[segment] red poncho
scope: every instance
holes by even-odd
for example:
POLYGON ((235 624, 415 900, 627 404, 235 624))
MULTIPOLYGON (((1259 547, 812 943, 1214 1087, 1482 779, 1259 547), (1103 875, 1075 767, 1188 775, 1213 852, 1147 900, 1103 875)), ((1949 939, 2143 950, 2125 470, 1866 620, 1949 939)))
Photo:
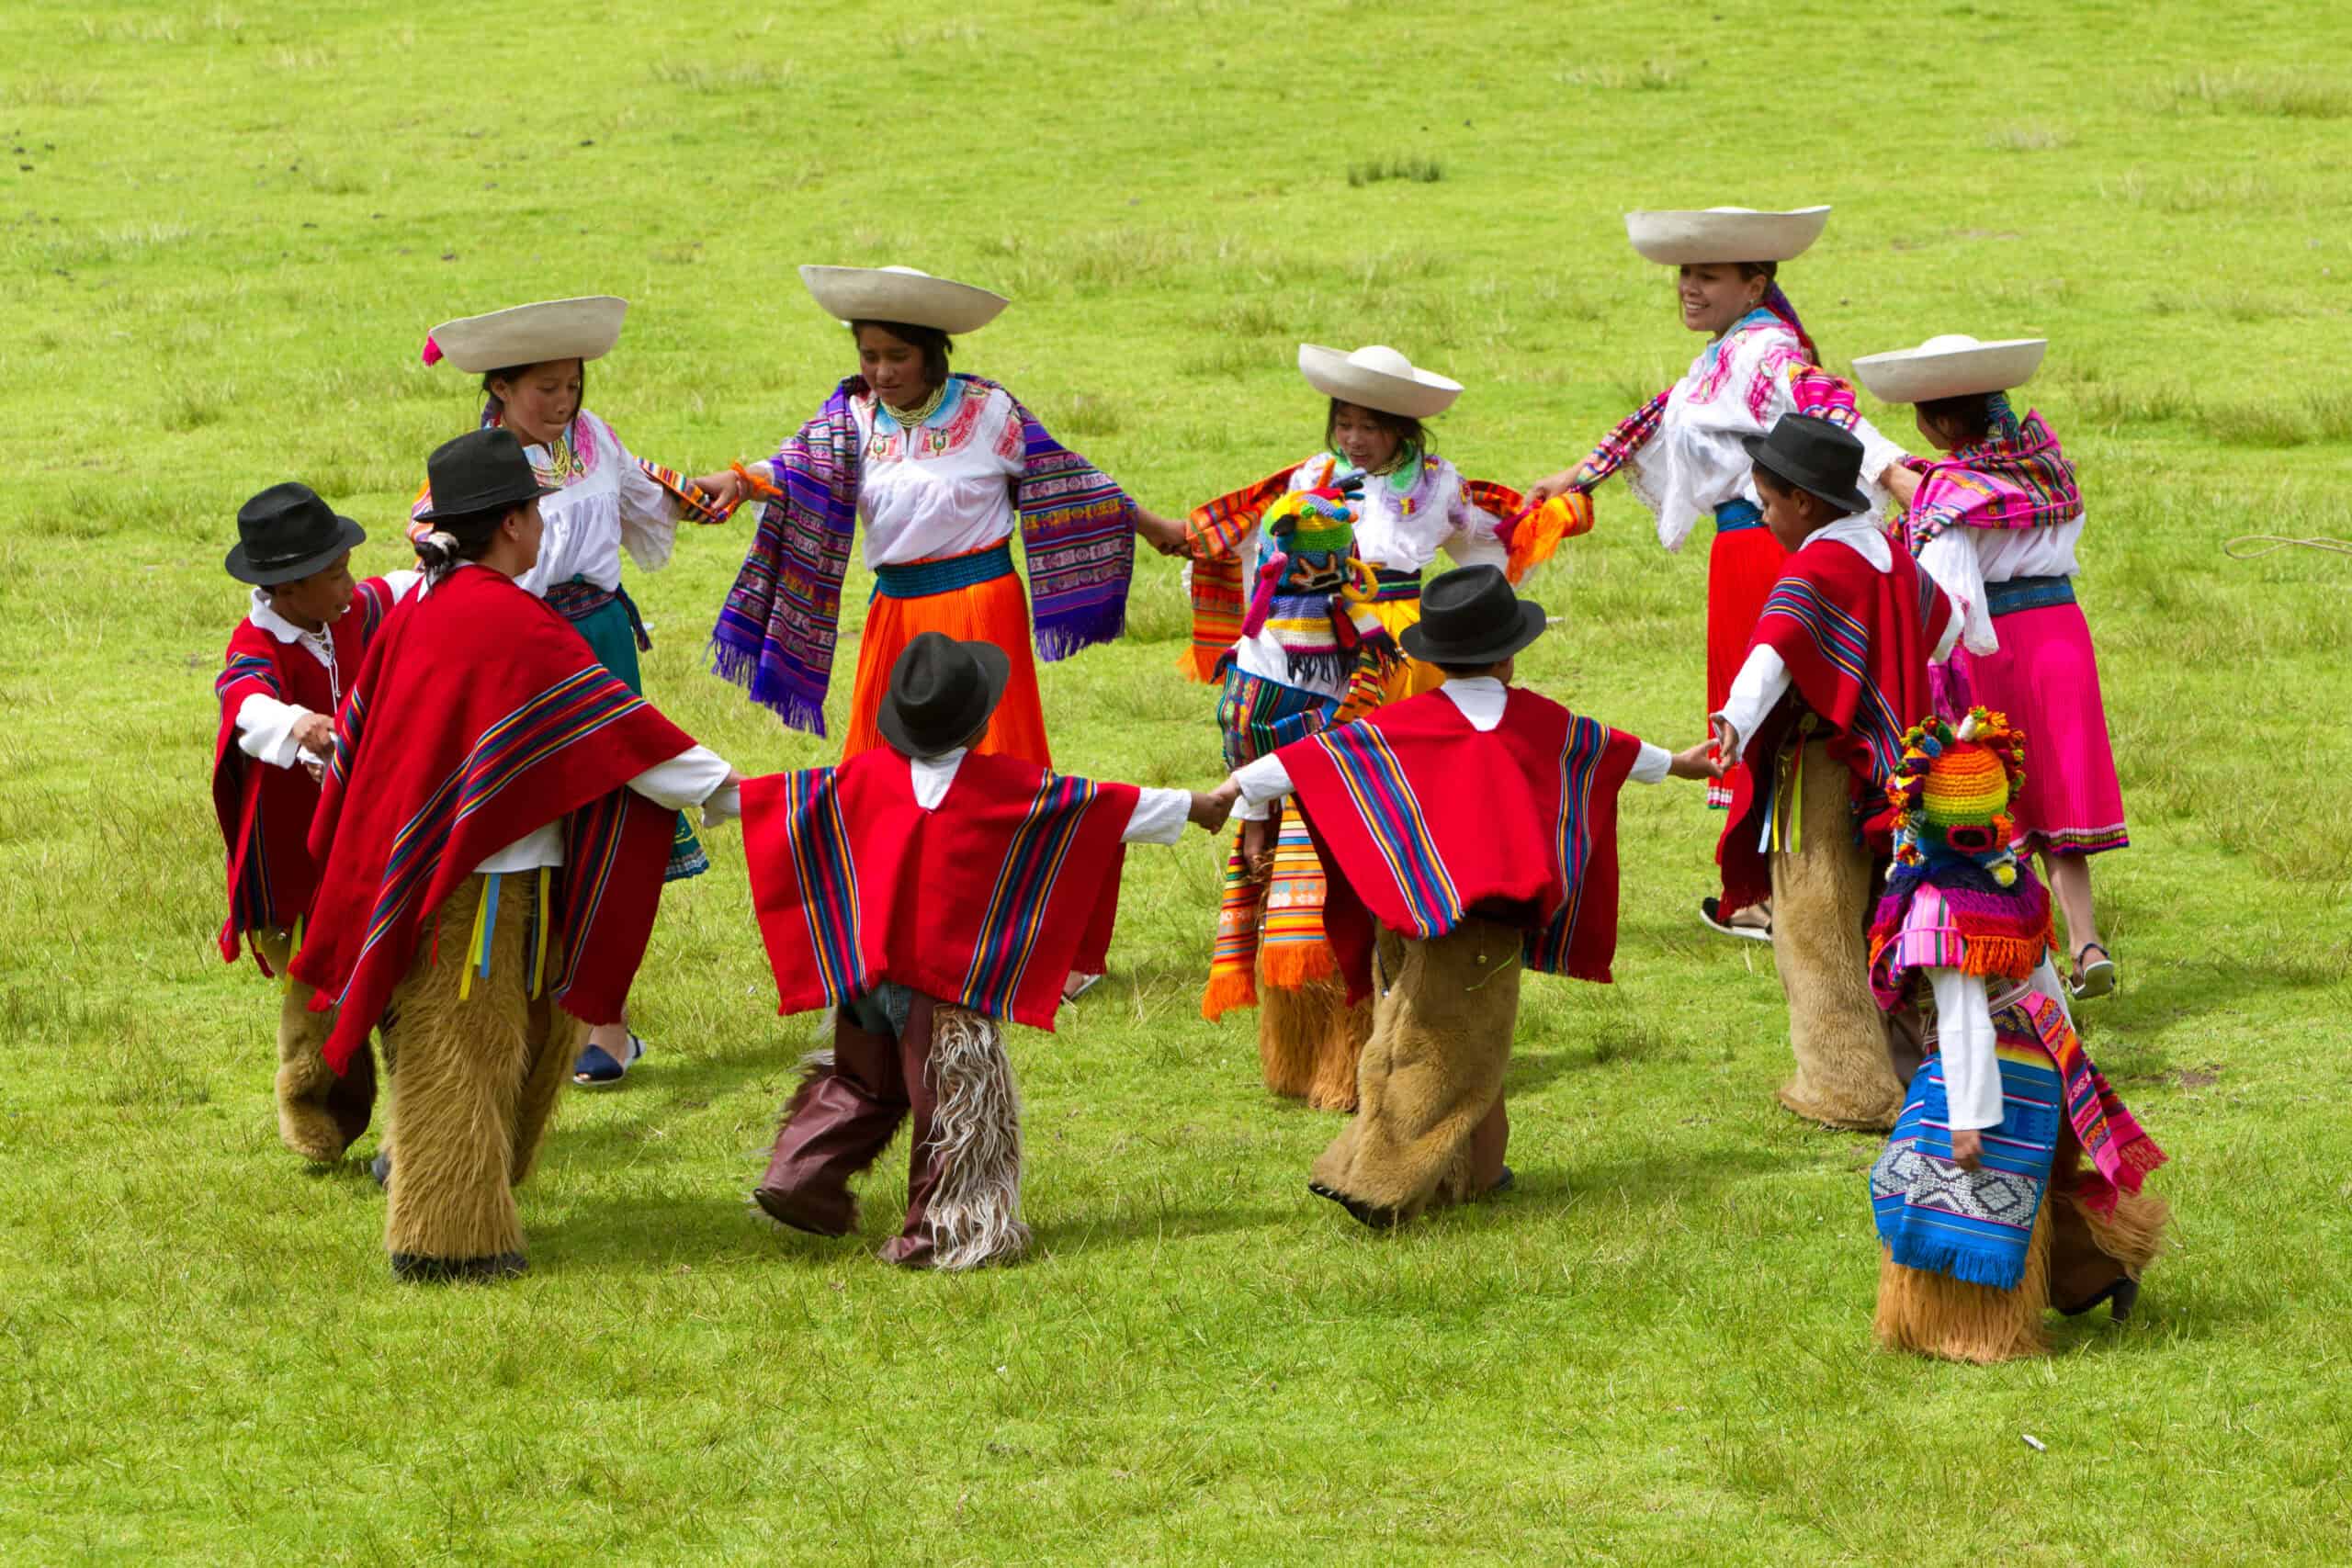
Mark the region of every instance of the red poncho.
MULTIPOLYGON (((218 940, 223 961, 234 963, 242 932, 289 927, 309 909, 317 884, 318 868, 308 848, 308 832, 322 790, 305 767, 275 767, 246 756, 238 747, 237 714, 248 697, 258 694, 333 718, 339 705, 327 669, 306 649, 281 641, 246 617, 233 630, 215 688, 220 708, 211 792, 226 850, 228 913, 218 940)), ((379 577, 356 584, 353 604, 329 629, 338 671, 356 676, 367 648, 394 602, 390 585, 379 577)))
MULTIPOLYGON (((1892 549, 1891 570, 1881 572, 1851 547, 1833 540, 1815 540, 1789 557, 1748 641, 1748 649, 1770 646, 1788 667, 1792 689, 1751 737, 1717 856, 1724 872, 1725 913, 1770 897, 1770 867, 1761 839, 1777 755, 1796 732, 1802 713, 1811 712, 1833 758, 1851 771, 1855 800, 1881 799, 1901 755, 1904 730, 1932 709, 1928 662, 1951 620, 1951 602, 1897 544, 1892 549)), ((1871 836, 1883 845, 1883 827, 1871 836)))
POLYGON ((1425 694, 1281 749, 1296 796, 1332 880, 1324 920, 1354 1000, 1369 993, 1374 921, 1409 938, 1426 939, 1450 932, 1467 914, 1524 928, 1528 966, 1603 983, 1610 981, 1617 917, 1616 802, 1640 749, 1640 741, 1525 690, 1512 688, 1498 728, 1481 733, 1442 691, 1425 694))
POLYGON ((339 1073, 376 1023, 416 954, 421 923, 485 858, 557 819, 567 818, 557 909, 565 964, 552 993, 568 1011, 594 1024, 617 1020, 654 919, 676 814, 625 788, 628 780, 695 743, 609 672, 560 615, 500 572, 469 566, 397 607, 369 651, 338 719, 335 749, 309 842, 323 867, 305 946, 291 968, 319 993, 312 1007, 340 1010, 323 1055, 339 1073))
POLYGON ((1049 1030, 1071 971, 1100 972, 1115 917, 1126 829, 1140 795, 1136 787, 1057 775, 1014 756, 967 754, 935 810, 918 805, 909 759, 885 747, 833 767, 753 778, 741 786, 746 854, 755 910, 786 1014, 841 1003, 889 981, 996 1018, 1049 1030))

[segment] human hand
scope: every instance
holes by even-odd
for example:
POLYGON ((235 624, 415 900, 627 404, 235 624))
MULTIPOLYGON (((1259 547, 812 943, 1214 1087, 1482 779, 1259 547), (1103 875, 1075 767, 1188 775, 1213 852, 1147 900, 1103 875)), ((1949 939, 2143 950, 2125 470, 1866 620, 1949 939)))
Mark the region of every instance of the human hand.
POLYGON ((729 468, 694 478, 690 482, 709 496, 714 503, 722 510, 733 509, 743 500, 746 487, 743 479, 729 468))
POLYGON ((1588 480, 1587 465, 1580 463, 1569 469, 1559 471, 1538 481, 1524 493, 1524 503, 1529 510, 1533 510, 1557 496, 1577 489, 1588 480))
POLYGON ((1188 821, 1213 834, 1225 825, 1238 799, 1238 785, 1230 778, 1215 791, 1195 791, 1192 793, 1192 803, 1188 814, 1188 821))
POLYGON ((1721 779, 1726 771, 1724 765, 1716 759, 1717 742, 1711 739, 1674 754, 1669 764, 1668 776, 1688 779, 1721 779))
POLYGON ((1879 476, 1879 483, 1906 508, 1910 505, 1922 483, 1923 475, 1905 463, 1898 461, 1888 466, 1879 476))
POLYGON ((1273 822, 1270 818, 1245 821, 1239 848, 1243 863, 1252 877, 1261 879, 1270 873, 1273 822))
POLYGON ((1738 760, 1740 737, 1726 716, 1716 715, 1710 721, 1711 743, 1716 752, 1716 760, 1723 768, 1727 769, 1738 760))
POLYGON ((1186 544, 1186 526, 1182 520, 1166 517, 1137 506, 1134 514, 1136 533, 1159 554, 1171 558, 1189 555, 1186 544))
POLYGON ((1951 1136, 1953 1161, 1964 1169, 1974 1171, 1980 1168, 1982 1150, 1981 1134, 1975 1130, 1953 1130, 1951 1136))
POLYGON ((308 714, 292 726, 291 735, 301 750, 322 759, 331 755, 334 744, 334 725, 326 715, 308 714))

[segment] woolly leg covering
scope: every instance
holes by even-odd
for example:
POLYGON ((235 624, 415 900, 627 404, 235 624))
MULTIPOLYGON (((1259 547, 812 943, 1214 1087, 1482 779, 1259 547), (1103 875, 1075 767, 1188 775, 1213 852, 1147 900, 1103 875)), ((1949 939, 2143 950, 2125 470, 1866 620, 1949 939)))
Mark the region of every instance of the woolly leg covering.
POLYGON ((1403 941, 1384 931, 1377 940, 1385 988, 1374 1005, 1373 1032, 1361 1057, 1358 1112, 1314 1165, 1310 1185, 1369 1224, 1401 1224, 1418 1216, 1430 1203, 1474 1196, 1472 1135, 1499 1098, 1515 1028, 1519 997, 1520 934, 1509 928, 1472 919, 1446 936, 1428 942, 1403 941))
MULTIPOLYGON (((341 1077, 327 1066, 321 1053, 334 1021, 332 1012, 312 1013, 308 1010, 314 989, 288 978, 284 983, 277 1031, 277 1067, 275 1084, 278 1126, 283 1144, 313 1163, 334 1164, 369 1123, 376 1096, 375 1061, 365 1043, 341 1077)), ((253 932, 254 942, 272 969, 284 976, 293 949, 289 932, 281 929, 253 932)))
POLYGON ((958 1270, 1016 1258, 1027 1249, 1032 1234, 1020 1216, 1020 1100, 997 1022, 966 1009, 938 1003, 933 1012, 928 1078, 935 1096, 927 1140, 919 1151, 935 1175, 923 1200, 920 1219, 910 1214, 910 1231, 920 1224, 933 1268, 958 1270))
POLYGON ((1847 769, 1818 741, 1806 743, 1802 760, 1800 854, 1775 851, 1770 857, 1773 900, 1773 953, 1788 1005, 1796 1074, 1778 1093, 1784 1106, 1806 1119, 1849 1130, 1889 1130, 1902 1109, 1904 1088, 1891 1066, 1885 1025, 1869 986, 1866 934, 1872 874, 1871 857, 1854 840, 1847 769))
POLYGON ((2051 1283, 2052 1303, 2062 1311, 2081 1312, 2122 1280, 2138 1280, 2162 1250, 2171 1212, 2165 1200, 2150 1193, 2119 1194, 2114 1214, 2102 1216, 2069 1190, 2061 1192, 2052 1205, 2052 1240, 2051 1283))
POLYGON ((2050 1303, 2052 1206, 2046 1193, 2030 1238, 2024 1274, 2016 1289, 2007 1290, 1957 1280, 1941 1273, 1909 1269, 1894 1262, 1882 1247, 1882 1272, 1873 1329, 1879 1342, 1890 1348, 1982 1365, 2042 1354, 2046 1348, 2042 1319, 2050 1303))
POLYGON ((1261 976, 1259 983, 1260 1047, 1264 1079, 1270 1090, 1290 1098, 1306 1098, 1315 1109, 1352 1111, 1356 1102, 1356 1072, 1363 1046, 1371 1031, 1371 1007, 1347 1004, 1345 982, 1336 976, 1313 979, 1295 986, 1278 985, 1261 976))
MULTIPOLYGON (((394 1093, 391 1133, 398 1157, 388 1192, 387 1245, 396 1276, 414 1280, 494 1278, 521 1271, 523 1243, 511 1186, 528 1171, 581 1032, 575 1021, 529 998, 526 931, 531 903, 518 876, 503 891, 491 941, 491 972, 467 980, 462 933, 434 963, 429 931, 392 1000, 387 1036, 394 1093)), ((485 878, 468 877, 436 912, 443 933, 470 931, 485 878)))

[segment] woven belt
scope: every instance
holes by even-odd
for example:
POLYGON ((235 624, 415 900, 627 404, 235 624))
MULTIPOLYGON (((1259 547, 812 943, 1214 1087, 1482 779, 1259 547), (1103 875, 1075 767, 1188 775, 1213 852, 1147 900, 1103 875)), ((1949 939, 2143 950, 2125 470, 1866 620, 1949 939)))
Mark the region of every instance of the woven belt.
POLYGON ((614 602, 620 604, 628 619, 633 638, 640 651, 650 651, 652 643, 637 605, 622 588, 605 589, 585 578, 576 577, 550 586, 545 592, 545 602, 571 623, 582 621, 614 602))
POLYGON ((1373 603, 1387 603, 1419 599, 1423 574, 1419 570, 1394 570, 1383 569, 1375 571, 1375 587, 1372 598, 1373 603))
POLYGON ((1732 533, 1764 526, 1763 515, 1757 505, 1741 498, 1724 502, 1714 509, 1713 519, 1717 534, 1732 533))
POLYGON ((930 597, 1013 575, 1009 538, 992 547, 957 556, 876 568, 874 595, 902 599, 930 597))
POLYGON ((2077 600, 2071 577, 2065 576, 2032 576, 1989 583, 1985 585, 1986 607, 1989 616, 1996 617, 2024 611, 2075 604, 2077 600))

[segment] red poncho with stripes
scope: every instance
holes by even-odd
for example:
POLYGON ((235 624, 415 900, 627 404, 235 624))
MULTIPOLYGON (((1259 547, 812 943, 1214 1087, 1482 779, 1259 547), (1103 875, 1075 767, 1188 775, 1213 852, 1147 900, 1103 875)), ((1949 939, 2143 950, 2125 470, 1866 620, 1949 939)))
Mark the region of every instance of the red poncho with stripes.
MULTIPOLYGON (((245 617, 232 634, 216 686, 219 712, 211 784, 213 799, 227 853, 227 917, 218 937, 223 961, 234 963, 242 933, 290 927, 309 910, 319 875, 307 839, 322 789, 304 766, 278 767, 248 757, 239 749, 237 715, 248 697, 258 694, 333 718, 339 704, 327 669, 307 648, 284 642, 245 617)), ((352 677, 394 600, 390 584, 379 577, 357 583, 352 605, 329 627, 337 670, 352 677)), ((254 962, 269 972, 256 951, 254 962)))
MULTIPOLYGON (((496 570, 466 566, 396 608, 370 649, 344 705, 310 845, 323 865, 304 948, 291 966, 297 978, 318 988, 313 1009, 339 1009, 324 1055, 339 1073, 376 1023, 424 940, 424 923, 463 879, 496 852, 554 821, 565 820, 565 854, 552 915, 563 938, 562 968, 549 988, 565 1010, 594 1024, 617 1021, 655 916, 676 814, 626 788, 628 779, 690 749, 695 741, 612 675, 559 613, 496 570)), ((466 933, 451 933, 452 962, 466 933)))
MULTIPOLYGON (((1787 667, 1792 687, 1747 742, 1738 785, 1719 845, 1726 913, 1770 897, 1770 874, 1763 837, 1780 752, 1809 713, 1832 758, 1850 770, 1856 801, 1881 800, 1902 754, 1902 735, 1917 716, 1932 711, 1928 664, 1953 614, 1950 600, 1898 544, 1891 548, 1891 570, 1881 572, 1853 548, 1838 541, 1815 539, 1789 557, 1749 639, 1748 651, 1770 646, 1787 667)), ((1867 836, 1883 846, 1885 835, 1883 824, 1867 836)))
POLYGON ((1100 973, 1114 921, 1125 852, 1123 835, 1140 796, 1136 786, 1061 776, 1012 755, 967 754, 936 809, 918 804, 909 759, 886 746, 838 766, 754 778, 741 785, 745 846, 755 912, 786 1014, 844 1002, 888 981, 992 1017, 1049 1031, 1072 970, 1100 973))
POLYGON ((1512 688, 1498 727, 1481 733, 1442 691, 1423 694, 1281 749, 1279 752, 1319 852, 1333 874, 1324 920, 1353 1001, 1370 993, 1374 921, 1409 939, 1445 935, 1469 915, 1524 928, 1523 958, 1530 968, 1604 983, 1611 978, 1618 903, 1616 798, 1641 750, 1639 740, 1523 689, 1512 688))

